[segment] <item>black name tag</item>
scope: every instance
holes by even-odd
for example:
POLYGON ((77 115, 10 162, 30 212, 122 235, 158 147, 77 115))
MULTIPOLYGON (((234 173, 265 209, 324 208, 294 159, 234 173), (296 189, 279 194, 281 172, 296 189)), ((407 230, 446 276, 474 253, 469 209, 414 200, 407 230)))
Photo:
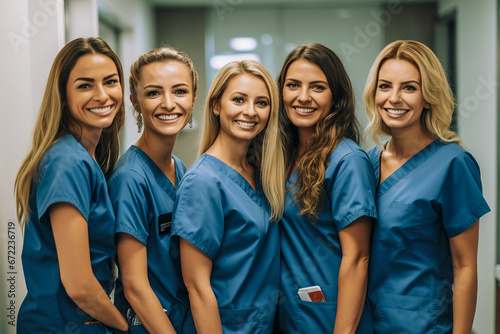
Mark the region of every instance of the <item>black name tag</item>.
POLYGON ((168 234, 170 234, 171 230, 172 220, 172 212, 168 213, 162 214, 158 217, 158 225, 159 235, 168 234))

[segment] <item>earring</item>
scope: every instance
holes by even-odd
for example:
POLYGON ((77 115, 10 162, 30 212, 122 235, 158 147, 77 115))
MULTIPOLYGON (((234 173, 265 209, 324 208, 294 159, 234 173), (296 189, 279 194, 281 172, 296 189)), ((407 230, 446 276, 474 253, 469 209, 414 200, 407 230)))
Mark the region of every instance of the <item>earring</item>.
POLYGON ((136 118, 136 122, 138 129, 138 133, 140 133, 143 125, 143 119, 142 114, 139 113, 136 118))
POLYGON ((189 128, 192 128, 193 126, 192 122, 193 124, 192 114, 191 116, 188 123, 189 124, 189 128))
POLYGON ((218 114, 214 114, 216 118, 219 118, 219 115, 218 114))

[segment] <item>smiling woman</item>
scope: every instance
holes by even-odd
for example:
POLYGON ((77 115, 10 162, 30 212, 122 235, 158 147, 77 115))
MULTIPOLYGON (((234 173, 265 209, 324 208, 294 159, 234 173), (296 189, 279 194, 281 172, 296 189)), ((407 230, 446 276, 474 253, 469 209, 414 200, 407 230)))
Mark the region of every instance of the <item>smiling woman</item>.
POLYGON ((109 297, 114 285, 112 258, 117 251, 113 240, 115 220, 104 176, 112 170, 118 155, 118 133, 124 121, 123 94, 123 75, 119 59, 104 41, 98 38, 80 38, 69 43, 58 53, 51 69, 34 133, 32 149, 22 164, 16 179, 15 188, 19 222, 26 222, 22 258, 28 293, 20 309, 17 325, 17 333, 65 332, 69 330, 84 333, 109 333, 108 326, 115 331, 128 329, 125 319, 110 301, 109 297))

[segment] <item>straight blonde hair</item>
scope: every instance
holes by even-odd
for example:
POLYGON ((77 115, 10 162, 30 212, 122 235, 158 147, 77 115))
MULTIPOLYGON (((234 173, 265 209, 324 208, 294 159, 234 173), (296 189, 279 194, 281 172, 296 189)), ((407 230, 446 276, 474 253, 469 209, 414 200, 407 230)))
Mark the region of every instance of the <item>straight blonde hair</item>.
POLYGON ((390 129, 383 123, 381 118, 377 111, 375 100, 379 71, 384 62, 391 59, 407 61, 416 66, 421 76, 421 84, 423 97, 426 102, 430 104, 430 108, 422 110, 421 123, 425 132, 435 139, 439 139, 445 142, 455 142, 463 147, 462 141, 454 131, 450 130, 450 126, 455 105, 452 92, 447 80, 441 64, 435 54, 426 46, 420 42, 409 40, 398 40, 387 45, 380 53, 375 60, 372 66, 368 76, 364 91, 364 99, 366 112, 369 117, 370 121, 366 129, 367 133, 371 133, 373 141, 380 146, 379 136, 390 135, 390 129))
POLYGON ((204 123, 199 153, 200 155, 207 151, 215 141, 220 131, 220 121, 213 112, 213 104, 219 102, 230 80, 240 74, 252 74, 264 81, 270 94, 270 114, 266 128, 252 140, 247 152, 247 158, 250 164, 260 172, 263 189, 271 208, 271 219, 276 221, 280 219, 284 211, 285 182, 283 145, 280 134, 280 126, 278 117, 279 103, 279 93, 276 85, 271 75, 265 67, 256 61, 248 60, 229 63, 218 72, 212 84, 206 100, 204 123))
MULTIPOLYGON (((31 148, 21 165, 15 180, 14 189, 18 221, 22 228, 30 215, 29 200, 32 184, 36 177, 38 164, 48 148, 69 131, 71 125, 75 125, 67 104, 67 95, 66 86, 71 71, 80 57, 89 54, 102 54, 111 58, 116 65, 123 95, 124 86, 122 66, 118 57, 102 38, 78 38, 68 43, 57 55, 52 65, 48 78, 43 98, 34 130, 31 148)), ((119 143, 118 134, 124 122, 125 112, 123 100, 121 106, 114 119, 112 125, 103 131, 96 149, 96 160, 106 177, 112 172, 119 154, 119 143)), ((80 135, 75 132, 76 137, 80 135)))

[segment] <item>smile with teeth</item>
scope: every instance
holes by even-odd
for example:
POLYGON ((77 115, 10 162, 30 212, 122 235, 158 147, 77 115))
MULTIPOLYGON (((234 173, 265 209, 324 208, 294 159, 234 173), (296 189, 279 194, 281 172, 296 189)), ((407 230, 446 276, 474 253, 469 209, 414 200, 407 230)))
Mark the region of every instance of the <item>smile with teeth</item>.
POLYGON ((244 127, 253 127, 258 123, 254 122, 248 122, 240 121, 236 120, 235 122, 240 125, 244 127))
POLYGON ((173 120, 178 118, 182 115, 178 114, 160 114, 162 115, 157 115, 156 117, 161 120, 173 120))
POLYGON ((308 108, 294 107, 295 110, 301 113, 310 113, 316 110, 314 109, 316 108, 308 108))
POLYGON ((95 108, 89 108, 88 110, 93 113, 99 114, 103 114, 109 112, 111 110, 112 106, 111 104, 111 106, 95 108))
POLYGON ((395 109, 385 109, 388 113, 396 115, 400 115, 405 113, 409 111, 410 110, 402 109, 399 110, 395 109))

